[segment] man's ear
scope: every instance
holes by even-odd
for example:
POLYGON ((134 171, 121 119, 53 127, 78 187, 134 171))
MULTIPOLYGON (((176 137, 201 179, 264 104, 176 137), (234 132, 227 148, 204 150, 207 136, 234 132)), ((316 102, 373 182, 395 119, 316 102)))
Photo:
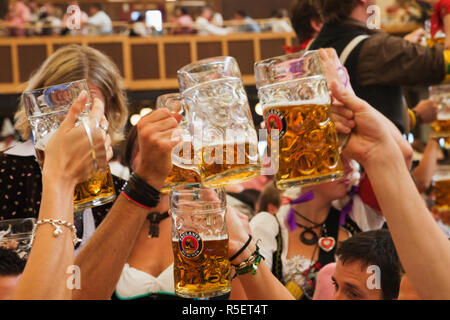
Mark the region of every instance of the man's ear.
POLYGON ((275 205, 271 204, 268 204, 267 207, 268 212, 275 215, 276 213, 277 215, 278 209, 275 205))
POLYGON ((316 19, 311 19, 310 24, 313 29, 315 32, 319 33, 323 25, 324 24, 320 21, 316 19))

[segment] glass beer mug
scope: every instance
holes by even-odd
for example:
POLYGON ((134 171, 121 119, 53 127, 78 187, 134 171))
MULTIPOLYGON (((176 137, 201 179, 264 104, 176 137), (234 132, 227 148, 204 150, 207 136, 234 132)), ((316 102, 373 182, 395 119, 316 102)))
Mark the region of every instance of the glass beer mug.
POLYGON ((450 138, 450 85, 443 85, 431 86, 429 89, 429 95, 430 99, 438 102, 438 111, 437 120, 431 124, 431 130, 432 128, 431 136, 435 138, 450 138))
POLYGON ((331 112, 330 108, 331 100, 323 70, 321 59, 317 51, 302 52, 269 59, 255 64, 255 74, 260 102, 262 106, 267 129, 269 145, 275 142, 279 145, 278 151, 272 150, 272 161, 277 163, 276 184, 278 189, 283 190, 333 181, 343 176, 343 168, 339 152, 340 146, 335 126, 330 117, 331 112))
POLYGON ((188 121, 193 128, 195 160, 198 164, 204 186, 214 188, 238 183, 252 179, 262 174, 258 151, 258 138, 254 125, 246 93, 243 85, 239 68, 235 59, 231 57, 217 57, 199 61, 184 67, 178 71, 179 86, 188 115, 188 121))
POLYGON ((226 194, 224 189, 187 188, 185 189, 172 189, 170 193, 170 205, 173 223, 172 230, 172 242, 174 258, 174 275, 175 293, 180 297, 202 299, 225 295, 231 291, 231 265, 228 258, 228 235, 225 217, 226 211, 226 194))
POLYGON ((433 177, 433 193, 434 209, 439 215, 442 222, 450 226, 450 165, 439 165, 433 177))
MULTIPOLYGON (((52 86, 23 93, 23 100, 25 104, 26 111, 33 135, 37 161, 42 169, 44 161, 44 151, 48 142, 53 134, 59 127, 65 118, 70 107, 83 90, 89 93, 89 88, 86 80, 82 80, 73 82, 52 86)), ((105 204, 115 199, 115 191, 112 176, 108 166, 105 172, 97 171, 90 177, 88 181, 78 184, 75 189, 74 200, 74 210, 75 212, 105 204)), ((80 116, 80 118, 87 117, 91 103, 92 105, 90 94, 86 109, 80 116)))
POLYGON ((27 259, 31 250, 31 244, 33 231, 37 221, 33 218, 24 218, 22 219, 14 219, 4 220, 0 221, 0 247, 4 247, 13 250, 17 253, 19 257, 23 259, 27 259))
POLYGON ((168 193, 171 188, 182 186, 200 186, 201 182, 200 174, 197 171, 197 167, 191 160, 194 154, 191 133, 190 135, 185 109, 182 104, 182 99, 181 94, 177 93, 163 95, 158 97, 156 105, 157 109, 167 108, 172 112, 176 112, 183 116, 182 120, 179 124, 179 128, 183 130, 182 141, 173 151, 173 164, 172 169, 161 191, 163 193, 168 193), (188 152, 184 153, 186 147, 188 152))

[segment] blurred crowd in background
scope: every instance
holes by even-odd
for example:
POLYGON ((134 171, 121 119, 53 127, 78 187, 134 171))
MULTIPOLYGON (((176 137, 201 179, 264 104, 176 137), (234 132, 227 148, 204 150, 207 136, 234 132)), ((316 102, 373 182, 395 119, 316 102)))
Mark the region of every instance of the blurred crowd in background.
POLYGON ((172 34, 224 35, 229 33, 244 32, 293 32, 286 9, 277 9, 266 19, 256 21, 245 12, 238 9, 231 20, 224 21, 222 14, 209 5, 205 5, 199 12, 201 14, 193 15, 186 7, 176 7, 173 12, 166 14, 165 9, 158 10, 130 11, 127 18, 119 21, 113 21, 99 2, 87 5, 87 11, 83 11, 77 1, 71 1, 64 5, 59 5, 48 3, 40 5, 35 0, 17 0, 8 6, 7 11, 2 20, 0 15, 0 35, 7 36, 33 36, 56 35, 93 35, 126 34, 133 36, 146 36, 172 34))

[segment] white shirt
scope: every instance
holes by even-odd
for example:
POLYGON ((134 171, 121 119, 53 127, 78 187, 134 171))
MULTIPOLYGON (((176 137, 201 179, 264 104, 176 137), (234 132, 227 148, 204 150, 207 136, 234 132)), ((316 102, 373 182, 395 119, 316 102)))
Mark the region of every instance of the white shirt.
POLYGON ((155 277, 145 272, 129 266, 129 264, 125 264, 120 278, 116 287, 116 294, 121 298, 138 298, 139 296, 146 295, 150 293, 175 293, 174 284, 174 278, 173 263, 167 268, 157 277, 155 277))
POLYGON ((199 34, 202 35, 225 35, 229 33, 229 30, 225 28, 218 27, 208 21, 206 18, 200 16, 196 19, 195 23, 196 29, 197 29, 199 34))
POLYGON ((95 34, 108 34, 112 33, 112 22, 109 16, 103 11, 99 11, 94 15, 93 16, 88 18, 88 22, 90 29, 90 33, 95 34))

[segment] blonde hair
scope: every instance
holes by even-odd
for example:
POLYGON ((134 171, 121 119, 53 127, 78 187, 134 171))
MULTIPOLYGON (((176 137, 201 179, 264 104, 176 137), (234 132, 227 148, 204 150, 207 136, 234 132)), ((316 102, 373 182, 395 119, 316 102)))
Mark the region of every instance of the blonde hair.
MULTIPOLYGON (((40 88, 83 79, 96 86, 102 93, 105 98, 105 115, 109 123, 109 133, 114 144, 123 139, 123 132, 128 116, 128 109, 123 80, 117 67, 110 58, 94 48, 78 45, 69 45, 59 49, 53 53, 29 79, 26 91, 34 90, 40 88)), ((31 129, 27 118, 23 99, 21 99, 19 108, 15 115, 15 127, 19 132, 23 139, 29 139, 31 134, 31 129)))

